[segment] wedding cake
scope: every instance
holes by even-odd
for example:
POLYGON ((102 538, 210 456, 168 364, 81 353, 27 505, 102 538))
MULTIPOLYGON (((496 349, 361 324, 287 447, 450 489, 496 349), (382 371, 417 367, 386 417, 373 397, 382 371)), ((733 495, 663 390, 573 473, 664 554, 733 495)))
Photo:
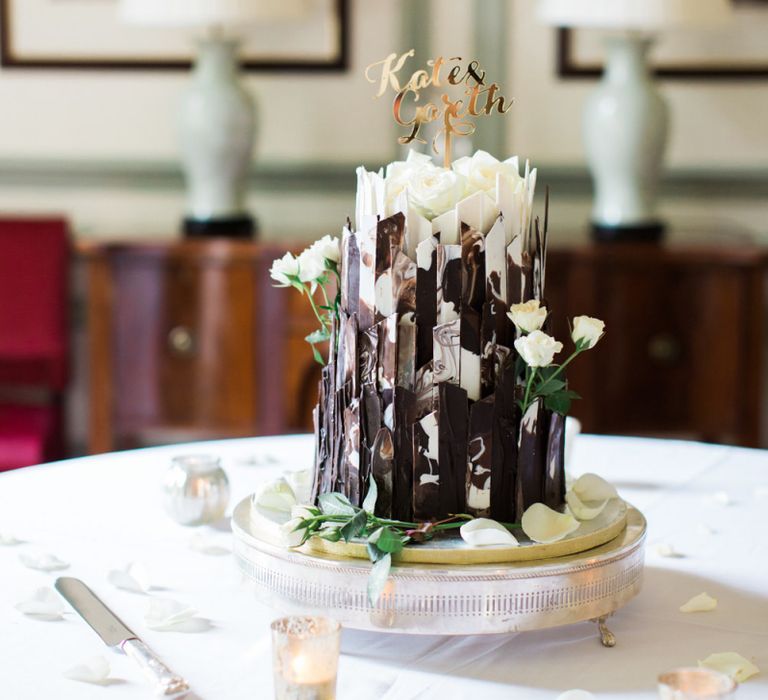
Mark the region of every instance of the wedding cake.
MULTIPOLYGON (((343 231, 337 261, 328 260, 338 278, 337 308, 328 328, 329 357, 322 374, 314 416, 316 449, 313 502, 323 493, 342 492, 355 507, 361 505, 372 479, 377 487, 376 516, 421 522, 463 513, 514 523, 533 502, 561 510, 564 502, 564 416, 572 395, 552 357, 564 347, 547 334, 549 318, 544 302, 547 238, 547 202, 542 220, 532 215, 536 173, 526 162, 521 175, 517 157, 502 162, 482 151, 454 161, 450 168, 434 165, 430 157, 411 151, 406 160, 392 163, 380 172, 357 171, 356 218, 343 231)), ((595 345, 603 324, 585 316, 574 319, 574 354, 595 345)))

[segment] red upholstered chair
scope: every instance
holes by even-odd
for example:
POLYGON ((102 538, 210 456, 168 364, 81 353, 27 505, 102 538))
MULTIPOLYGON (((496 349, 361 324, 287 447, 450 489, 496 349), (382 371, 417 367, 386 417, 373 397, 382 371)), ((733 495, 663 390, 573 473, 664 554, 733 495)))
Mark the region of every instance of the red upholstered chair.
POLYGON ((67 223, 63 219, 0 218, 0 471, 31 465, 62 457, 64 452, 63 394, 68 378, 68 322, 70 246, 67 223))

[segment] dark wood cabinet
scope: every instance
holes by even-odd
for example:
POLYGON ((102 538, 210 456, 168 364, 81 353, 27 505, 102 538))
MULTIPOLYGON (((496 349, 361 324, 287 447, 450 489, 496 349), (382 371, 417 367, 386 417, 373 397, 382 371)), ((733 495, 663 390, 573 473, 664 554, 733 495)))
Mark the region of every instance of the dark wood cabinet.
MULTIPOLYGON (((320 370, 303 338, 316 326, 307 302, 293 291, 273 288, 268 271, 274 258, 284 253, 280 247, 224 240, 146 244, 81 245, 88 272, 88 312, 90 452, 177 441, 310 430, 320 370)), ((554 332, 560 340, 568 337, 567 319, 583 313, 606 320, 607 334, 596 348, 576 361, 569 372, 570 384, 585 398, 574 403, 573 412, 590 432, 679 436, 757 446, 765 401, 762 388, 766 348, 764 335, 766 252, 750 246, 587 246, 550 249, 546 285, 554 332)))

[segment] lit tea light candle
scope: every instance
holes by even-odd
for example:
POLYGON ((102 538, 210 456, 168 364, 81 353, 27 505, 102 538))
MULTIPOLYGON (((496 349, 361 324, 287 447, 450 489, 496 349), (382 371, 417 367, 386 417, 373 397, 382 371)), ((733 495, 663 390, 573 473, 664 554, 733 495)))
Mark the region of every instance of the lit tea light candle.
POLYGON ((272 622, 274 686, 276 700, 335 700, 335 694, 340 642, 340 625, 335 621, 326 618, 305 616, 307 617, 286 617, 272 622))
POLYGON ((705 668, 690 667, 674 669, 659 676, 658 683, 659 694, 662 700, 714 700, 733 697, 736 689, 736 682, 727 675, 705 668))

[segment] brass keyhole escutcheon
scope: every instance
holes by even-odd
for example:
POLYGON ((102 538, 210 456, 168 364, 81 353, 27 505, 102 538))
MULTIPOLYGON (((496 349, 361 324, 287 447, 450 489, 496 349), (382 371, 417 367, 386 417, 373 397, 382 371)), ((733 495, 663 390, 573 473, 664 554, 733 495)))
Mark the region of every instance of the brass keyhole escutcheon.
POLYGON ((648 356, 654 363, 661 365, 670 366, 676 363, 680 358, 682 354, 682 346, 679 340, 673 335, 669 333, 658 333, 650 338, 647 348, 648 356))
POLYGON ((168 338, 168 343, 169 347, 173 353, 179 356, 186 357, 191 356, 194 352, 195 346, 194 337, 190 329, 185 326, 176 326, 169 331, 168 338))

